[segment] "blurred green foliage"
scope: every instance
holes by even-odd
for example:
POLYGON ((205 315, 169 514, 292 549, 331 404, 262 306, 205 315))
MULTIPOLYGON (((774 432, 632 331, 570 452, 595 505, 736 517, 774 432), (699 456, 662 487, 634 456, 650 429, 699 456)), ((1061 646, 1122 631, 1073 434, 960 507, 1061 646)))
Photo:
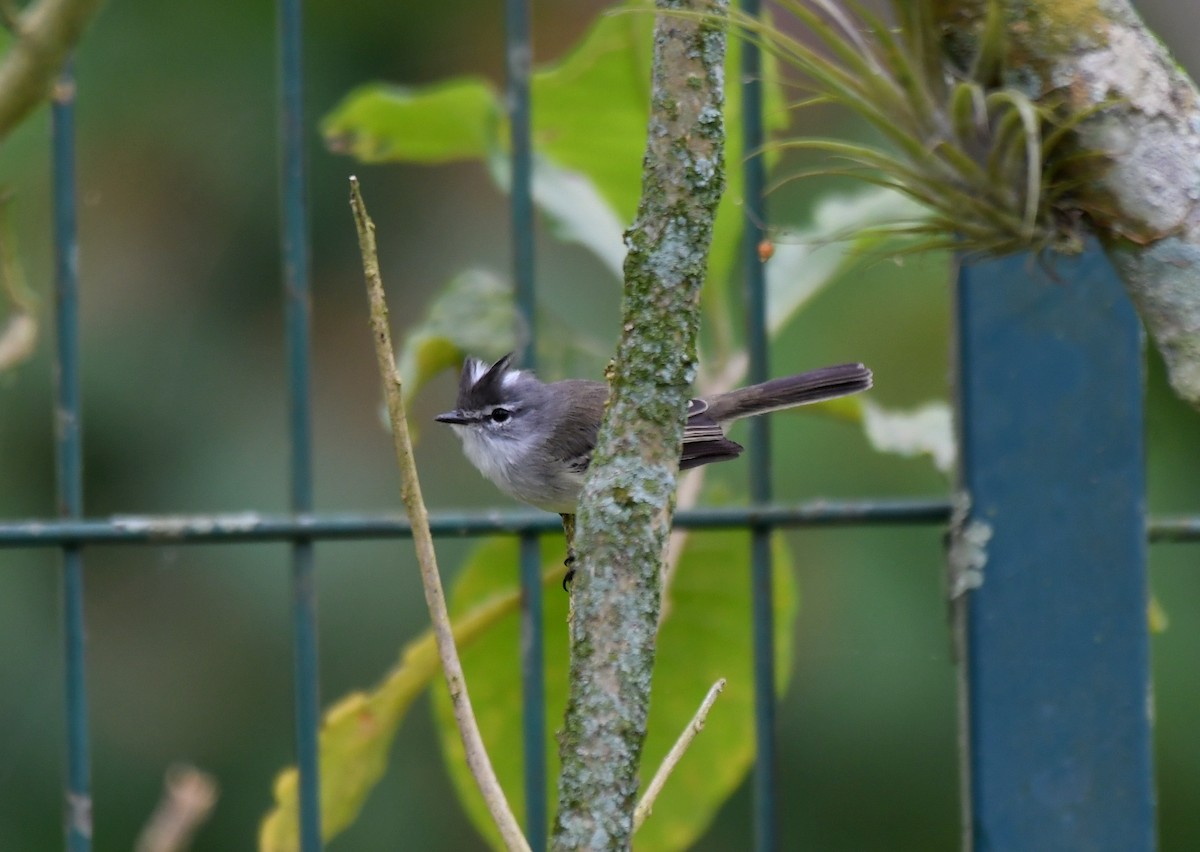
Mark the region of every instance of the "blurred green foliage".
MULTIPOLYGON (((78 57, 87 514, 284 508, 287 488, 276 198, 273 8, 270 4, 176 4, 113 0, 101 12, 78 57)), ((102 547, 86 553, 97 850, 127 850, 156 800, 167 765, 184 758, 216 774, 222 796, 195 849, 249 849, 270 799, 273 773, 292 759, 287 548, 249 545, 212 547, 102 547)), ((826 850, 950 850, 958 847, 954 672, 942 593, 940 529, 811 531, 787 535, 803 600, 793 644, 793 678, 780 713, 782 845, 826 850)), ((377 388, 354 234, 344 198, 350 161, 322 150, 315 120, 366 78, 415 85, 466 73, 502 78, 501 6, 457 1, 403 8, 377 0, 357 4, 309 3, 307 62, 312 129, 316 496, 319 510, 398 509, 388 438, 379 425, 377 388)), ((62 698, 55 552, 3 550, 0 564, 0 850, 61 848, 62 698)), ((947 395, 949 302, 941 265, 915 258, 901 266, 867 261, 813 300, 772 349, 777 373, 859 358, 876 368, 878 402, 906 407, 947 395)), ((506 203, 477 164, 353 169, 369 184, 396 324, 424 312, 441 284, 468 265, 507 269, 506 203)), ((322 688, 328 698, 374 682, 427 623, 415 567, 405 542, 319 544, 322 688)), ((1151 550, 1154 588, 1171 617, 1171 629, 1154 639, 1162 849, 1199 849, 1200 740, 1193 731, 1200 699, 1200 579, 1194 547, 1163 545, 1151 550)), ((392 769, 336 849, 386 849, 457 850, 481 848, 445 773, 424 698, 397 736, 392 769)), ((945 486, 926 462, 873 454, 860 434, 824 419, 780 416, 773 427, 778 499, 941 493, 945 486)), ((54 514, 49 331, 34 360, 0 378, 0 516, 20 519, 54 514)), ((15 192, 22 259, 46 324, 50 301, 48 131, 45 110, 4 143, 0 180, 15 192)), ((1183 460, 1200 455, 1194 415, 1170 395, 1154 355, 1147 374, 1149 505, 1155 513, 1200 509, 1200 483, 1183 460)), ((554 316, 612 342, 619 317, 609 271, 582 249, 557 244, 539 233, 539 285, 554 316)), ((462 459, 453 436, 430 428, 421 446, 426 495, 434 508, 495 506, 499 499, 462 459)), ((549 2, 534 8, 537 62, 559 57, 602 5, 549 2)), ((1138 5, 1192 70, 1200 71, 1196 22, 1184 4, 1146 0, 1138 5)), ((746 845, 750 791, 744 784, 696 848, 721 851, 746 845)), ((772 196, 774 219, 806 223, 818 192, 840 188, 820 181, 772 196)), ((454 394, 449 376, 415 401, 414 418, 427 420, 454 394)), ((826 112, 809 112, 805 130, 854 137, 864 131, 826 112)), ((550 376, 585 373, 596 360, 569 356, 547 365, 550 376)), ((715 470, 713 488, 742 491, 743 465, 715 470)), ((446 540, 438 546, 445 566, 460 565, 469 543, 446 540)))

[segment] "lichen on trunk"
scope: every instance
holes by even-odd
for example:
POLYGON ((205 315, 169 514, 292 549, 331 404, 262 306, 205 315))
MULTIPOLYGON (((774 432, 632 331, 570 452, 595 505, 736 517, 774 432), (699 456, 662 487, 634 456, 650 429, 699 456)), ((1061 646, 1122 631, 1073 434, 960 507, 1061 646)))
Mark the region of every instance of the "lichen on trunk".
POLYGON ((555 849, 624 849, 630 846, 637 792, 637 773, 645 733, 660 600, 660 569, 670 528, 685 410, 696 368, 700 289, 705 276, 714 217, 724 184, 723 147, 724 28, 709 13, 725 11, 724 0, 714 5, 697 0, 657 0, 651 104, 639 215, 627 235, 622 335, 610 374, 610 402, 581 500, 576 537, 569 698, 559 750, 562 758, 558 810, 552 842, 555 849))

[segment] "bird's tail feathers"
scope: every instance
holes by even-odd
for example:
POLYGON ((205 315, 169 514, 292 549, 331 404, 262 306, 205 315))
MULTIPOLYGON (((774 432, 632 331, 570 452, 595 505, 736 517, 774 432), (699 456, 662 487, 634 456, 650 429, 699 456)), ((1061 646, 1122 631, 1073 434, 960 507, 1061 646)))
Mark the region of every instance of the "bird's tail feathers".
POLYGON ((849 395, 868 389, 872 386, 872 372, 861 363, 852 363, 825 367, 743 388, 709 398, 707 414, 719 423, 725 423, 739 419, 849 395))

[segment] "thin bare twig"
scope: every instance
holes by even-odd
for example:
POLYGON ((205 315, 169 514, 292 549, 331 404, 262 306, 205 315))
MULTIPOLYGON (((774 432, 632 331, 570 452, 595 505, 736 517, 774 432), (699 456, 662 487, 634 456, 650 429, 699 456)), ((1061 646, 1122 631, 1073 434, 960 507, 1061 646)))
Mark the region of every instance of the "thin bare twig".
POLYGON ((208 818, 218 799, 218 786, 212 776, 192 766, 178 763, 170 767, 166 774, 162 798, 136 841, 135 852, 181 852, 189 847, 196 830, 208 818))
POLYGON ((726 679, 720 678, 710 689, 690 723, 686 727, 657 770, 635 810, 634 817, 634 832, 638 830, 650 814, 654 804, 669 777, 698 733, 702 730, 709 712, 715 701, 726 685, 726 679))
POLYGON ((453 638, 452 628, 439 575, 427 511, 422 496, 406 416, 401 384, 390 335, 388 314, 378 260, 373 223, 368 215, 356 177, 350 177, 351 205, 357 228, 370 306, 370 321, 402 483, 402 497, 410 522, 426 600, 456 721, 465 749, 467 764, 478 785, 490 813, 508 849, 528 852, 530 848, 500 786, 485 748, 471 705, 461 664, 453 638))
POLYGON ((36 318, 36 300, 29 288, 20 262, 16 242, 16 233, 11 214, 12 198, 4 193, 0 193, 0 300, 6 300, 12 305, 7 321, 0 330, 0 373, 32 357, 36 348, 38 333, 38 324, 36 318))

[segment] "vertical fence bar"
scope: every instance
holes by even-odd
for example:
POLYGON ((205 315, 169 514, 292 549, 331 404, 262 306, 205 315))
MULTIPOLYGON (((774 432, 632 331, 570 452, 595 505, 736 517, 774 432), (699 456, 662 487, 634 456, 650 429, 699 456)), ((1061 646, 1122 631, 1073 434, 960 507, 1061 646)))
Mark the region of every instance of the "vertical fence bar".
MULTIPOLYGON (((307 512, 312 510, 310 395, 310 340, 311 310, 309 246, 309 221, 303 87, 302 7, 300 0, 279 0, 278 14, 281 156, 282 256, 284 271, 286 340, 289 393, 290 465, 290 505, 293 512, 307 512)), ((318 747, 319 699, 316 600, 313 545, 311 539, 296 539, 292 546, 293 639, 294 647, 294 701, 297 761, 299 769, 300 841, 303 852, 314 852, 322 847, 318 747)))
POLYGON ((963 484, 971 502, 965 525, 958 528, 956 551, 967 554, 955 587, 966 590, 957 603, 962 659, 965 823, 968 849, 1002 852, 1038 849, 1084 849, 1117 852, 1147 852, 1155 847, 1146 561, 1143 433, 1142 342, 1139 322, 1106 258, 1094 247, 1080 259, 1058 262, 1051 279, 1030 256, 1020 256, 963 268, 958 285, 959 402, 963 484))
POLYGON ((532 365, 536 360, 536 337, 532 171, 531 109, 530 82, 532 59, 529 0, 506 0, 505 52, 506 56, 506 99, 511 129, 511 187, 510 202, 511 250, 517 301, 522 317, 527 347, 523 360, 532 365))
POLYGON ((525 831, 532 851, 541 852, 546 848, 547 816, 545 750, 545 702, 542 600, 542 589, 540 581, 540 544, 537 534, 526 532, 520 536, 520 566, 522 597, 521 626, 521 653, 523 712, 522 722, 525 801, 525 831))
MULTIPOLYGON (((57 401, 55 410, 58 508, 60 518, 81 519, 83 502, 77 217, 74 116, 75 82, 70 62, 56 82, 51 111, 55 274, 55 301, 57 401)), ((79 545, 64 545, 63 550, 63 598, 67 755, 67 771, 65 827, 66 845, 71 852, 87 852, 92 846, 92 802, 90 792, 90 752, 86 674, 83 564, 79 545)))
MULTIPOLYGON (((524 335, 523 363, 536 368, 537 354, 532 166, 530 77, 532 61, 529 0, 505 0, 506 97, 511 129, 511 172, 510 217, 512 262, 517 302, 523 328, 518 328, 518 347, 524 335)), ((526 835, 533 852, 545 850, 547 818, 545 751, 545 705, 542 590, 540 574, 540 542, 536 533, 524 532, 520 539, 522 714, 526 835)))
MULTIPOLYGON (((770 526, 761 524, 752 525, 752 584, 756 758, 754 770, 754 819, 755 847, 758 852, 769 852, 777 847, 776 824, 776 773, 775 740, 776 721, 770 526)), ((744 281, 747 297, 747 336, 750 382, 766 381, 769 373, 766 327, 767 312, 764 267, 757 249, 766 232, 765 167, 762 156, 746 156, 743 171, 746 218, 742 244, 744 281)), ((760 52, 750 39, 741 43, 743 152, 758 152, 764 142, 760 52)), ((765 416, 749 419, 748 459, 751 503, 764 505, 771 500, 769 421, 765 416)), ((760 0, 742 0, 742 7, 746 14, 757 18, 761 13, 760 0)))

